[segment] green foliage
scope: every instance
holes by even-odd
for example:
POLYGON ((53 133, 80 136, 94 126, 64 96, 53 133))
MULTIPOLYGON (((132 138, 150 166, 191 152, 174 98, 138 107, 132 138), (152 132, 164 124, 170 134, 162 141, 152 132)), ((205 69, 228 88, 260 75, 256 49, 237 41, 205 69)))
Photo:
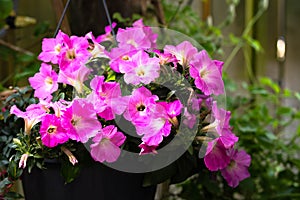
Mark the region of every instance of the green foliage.
MULTIPOLYGON (((283 90, 269 78, 261 78, 257 84, 244 86, 247 91, 247 96, 243 95, 228 99, 229 104, 232 111, 232 124, 234 131, 240 138, 239 142, 252 156, 252 164, 250 168, 250 172, 252 176, 249 181, 254 182, 254 188, 256 192, 248 195, 249 199, 265 199, 269 198, 284 199, 296 199, 292 197, 300 193, 299 176, 299 164, 294 162, 297 158, 300 148, 297 142, 300 133, 299 119, 299 109, 285 105, 283 102, 295 100, 295 93, 287 89, 283 90)), ((242 194, 244 189, 242 184, 238 189, 242 194)))
POLYGON ((9 16, 9 15, 13 8, 13 4, 12 0, 0 0, 0 20, 2 20, 9 16))
POLYGON ((299 94, 287 89, 281 89, 278 84, 266 77, 261 78, 257 83, 251 85, 243 83, 243 90, 239 89, 236 83, 225 76, 225 83, 230 86, 231 90, 227 95, 227 108, 232 111, 231 124, 233 128, 233 132, 239 137, 239 147, 245 149, 251 156, 252 160, 249 170, 251 177, 241 182, 237 188, 231 189, 222 179, 218 172, 213 176, 204 171, 180 184, 176 185, 183 191, 179 194, 173 195, 174 199, 182 198, 191 200, 204 199, 283 199, 298 199, 300 194, 299 173, 300 165, 299 158, 300 146, 298 145, 300 133, 300 112, 299 108, 286 106, 285 102, 290 101, 296 101, 299 106, 300 102, 296 97, 299 94))

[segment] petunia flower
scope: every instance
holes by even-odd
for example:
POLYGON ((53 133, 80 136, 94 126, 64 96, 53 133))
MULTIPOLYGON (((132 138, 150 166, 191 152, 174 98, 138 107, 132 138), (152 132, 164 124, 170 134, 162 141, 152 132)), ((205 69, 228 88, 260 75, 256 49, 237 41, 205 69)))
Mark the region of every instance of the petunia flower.
POLYGON ((91 150, 90 152, 92 157, 95 161, 104 162, 104 161, 109 162, 113 162, 117 160, 120 155, 121 151, 119 147, 123 144, 126 138, 123 134, 123 133, 117 131, 117 127, 113 126, 114 125, 110 125, 104 128, 92 139, 93 143, 93 144, 90 145, 91 150))
POLYGON ((89 139, 93 137, 100 131, 102 127, 100 122, 98 121, 96 113, 94 110, 94 108, 93 104, 89 102, 85 99, 74 99, 71 105, 64 112, 61 117, 62 119, 62 125, 64 129, 66 129, 67 133, 70 138, 70 139, 82 142, 82 143, 86 143, 89 139))
POLYGON ((250 177, 250 172, 249 174, 248 168, 250 165, 251 161, 251 157, 243 150, 239 151, 232 148, 229 152, 229 156, 231 159, 230 164, 229 162, 228 166, 223 169, 221 169, 221 173, 227 182, 229 186, 233 187, 233 188, 238 186, 239 182, 249 177, 250 177))
POLYGON ((184 41, 176 46, 170 45, 166 45, 164 48, 164 53, 167 54, 169 53, 170 54, 175 56, 178 61, 179 64, 185 69, 189 67, 190 65, 190 63, 193 58, 198 51, 190 42, 186 41, 184 41))
POLYGON ((112 48, 110 52, 107 53, 107 54, 110 59, 109 64, 111 69, 115 71, 116 72, 120 73, 120 66, 125 65, 129 63, 130 65, 132 62, 132 56, 139 50, 137 50, 134 48, 125 48, 115 47, 117 48, 112 48))
POLYGON ((97 58, 108 58, 106 51, 104 46, 103 46, 97 42, 93 34, 91 33, 93 32, 90 32, 86 34, 85 37, 88 40, 89 44, 88 50, 91 54, 91 57, 88 59, 97 58))
POLYGON ((122 97, 119 83, 115 82, 105 82, 104 80, 104 76, 95 76, 92 80, 90 84, 92 91, 92 92, 88 97, 89 100, 93 103, 95 111, 96 111, 99 116, 107 120, 111 120, 115 118, 115 114, 120 115, 124 112, 127 106, 127 97, 122 97))
POLYGON ((194 78, 196 87, 200 89, 205 95, 209 95, 213 94, 215 95, 219 95, 224 93, 224 85, 222 77, 222 73, 221 69, 223 63, 219 61, 211 60, 205 50, 201 51, 195 55, 191 62, 191 66, 189 72, 190 72, 190 76, 194 78))
POLYGON ((204 157, 204 162, 207 168, 211 171, 216 171, 224 168, 229 164, 230 160, 230 158, 227 154, 227 150, 219 139, 216 139, 212 141, 207 142, 209 143, 208 144, 205 156, 204 157))
POLYGON ((178 61, 176 57, 174 57, 176 56, 172 54, 167 52, 161 52, 160 50, 156 49, 154 49, 153 52, 157 55, 160 60, 160 65, 165 65, 169 63, 173 63, 174 65, 175 67, 178 61))
POLYGON ((44 38, 42 42, 42 51, 39 55, 38 58, 43 61, 46 62, 50 62, 53 64, 58 64, 58 61, 60 57, 61 49, 63 46, 63 38, 66 34, 64 33, 60 30, 55 38, 44 38))
POLYGON ((134 124, 134 125, 139 126, 147 126, 152 118, 153 113, 156 108, 156 102, 159 98, 155 95, 152 95, 151 91, 146 88, 142 86, 142 87, 135 89, 129 97, 128 105, 124 113, 123 117, 134 124))
MULTIPOLYGON (((156 48, 156 42, 158 35, 159 34, 154 33, 151 28, 152 27, 146 26, 144 25, 143 20, 144 19, 140 19, 136 21, 132 24, 133 28, 141 28, 145 34, 145 37, 148 41, 149 39, 150 44, 150 48, 156 48)), ((131 29, 130 27, 129 29, 131 29)))
POLYGON ((22 169, 26 168, 27 162, 27 158, 28 160, 29 154, 27 153, 23 154, 22 155, 19 162, 19 168, 23 168, 22 169))
POLYGON ((41 138, 42 143, 46 146, 51 148, 57 146, 58 144, 62 144, 68 141, 69 139, 68 134, 67 136, 66 131, 61 125, 61 119, 56 116, 53 114, 50 114, 46 115, 42 118, 40 130, 41 138))
POLYGON ((131 27, 129 28, 123 29, 119 28, 116 37, 117 42, 120 43, 117 45, 121 48, 127 48, 132 49, 130 48, 141 49, 148 49, 152 46, 151 42, 145 33, 144 34, 143 28, 135 28, 131 27))
POLYGON ((63 35, 63 41, 64 45, 61 49, 59 62, 58 62, 60 70, 65 71, 73 72, 76 71, 85 64, 88 59, 90 58, 91 54, 88 50, 89 45, 88 41, 85 37, 81 37, 73 36, 69 37, 68 35, 63 35))
POLYGON ((100 35, 96 38, 96 42, 100 43, 106 41, 113 41, 112 29, 110 28, 115 28, 117 24, 114 21, 111 26, 109 25, 105 27, 105 33, 101 35, 100 35))
POLYGON ((190 129, 192 129, 194 126, 196 122, 196 115, 188 111, 187 107, 184 107, 184 113, 183 117, 184 115, 183 124, 184 124, 190 129))
MULTIPOLYGON (((155 108, 152 113, 151 118, 148 125, 146 126, 142 126, 136 125, 136 131, 138 135, 143 135, 142 140, 145 148, 150 147, 152 147, 152 151, 153 150, 155 149, 153 147, 157 146, 163 141, 163 137, 166 137, 170 135, 171 131, 172 123, 176 128, 178 125, 178 121, 176 117, 181 113, 181 110, 182 106, 179 100, 175 100, 175 101, 167 103, 168 102, 158 102, 155 107, 155 108)), ((147 153, 142 149, 141 153, 147 153)))
POLYGON ((91 71, 90 69, 84 66, 80 66, 76 71, 71 71, 67 70, 63 71, 60 71, 58 77, 58 82, 67 84, 73 86, 79 94, 83 93, 84 91, 84 81, 86 81, 91 71))
POLYGON ((144 142, 143 142, 138 146, 142 149, 141 150, 139 154, 140 155, 148 154, 150 153, 157 154, 156 148, 159 146, 153 145, 155 146, 150 146, 144 142))
POLYGON ((217 103, 218 102, 214 101, 212 107, 212 115, 214 119, 214 121, 210 124, 202 129, 202 131, 214 132, 216 137, 218 137, 215 139, 220 139, 220 140, 223 144, 225 148, 229 149, 230 148, 238 141, 238 137, 231 131, 231 127, 229 123, 231 115, 230 112, 223 109, 217 107, 217 103))
POLYGON ((119 66, 120 72, 125 74, 124 75, 124 79, 127 84, 130 84, 137 85, 141 83, 148 84, 153 81, 158 77, 159 77, 159 69, 160 71, 159 59, 155 57, 151 58, 147 53, 141 50, 136 53, 136 54, 132 55, 132 61, 119 66))
POLYGON ((51 94, 57 90, 58 88, 58 84, 57 82, 58 76, 54 70, 52 70, 52 66, 44 63, 42 63, 39 71, 41 72, 37 73, 32 77, 31 77, 28 79, 30 84, 34 90, 34 96, 41 99, 52 99, 52 98, 51 94))
POLYGON ((47 114, 45 108, 40 104, 32 104, 27 107, 25 112, 22 111, 15 106, 17 105, 13 105, 10 110, 11 115, 12 114, 14 114, 18 117, 20 117, 24 119, 25 125, 25 133, 28 134, 29 134, 33 126, 40 122, 42 117, 46 115, 47 114))

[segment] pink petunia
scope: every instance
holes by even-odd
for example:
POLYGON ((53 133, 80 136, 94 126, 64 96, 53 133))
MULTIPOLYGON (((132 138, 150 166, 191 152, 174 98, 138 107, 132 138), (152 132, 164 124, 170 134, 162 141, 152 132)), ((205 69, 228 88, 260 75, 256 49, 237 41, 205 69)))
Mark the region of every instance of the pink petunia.
POLYGON ((227 150, 219 139, 215 139, 215 140, 208 142, 208 144, 205 156, 204 157, 204 162, 207 168, 211 171, 216 171, 224 168, 228 165, 230 161, 230 157, 227 154, 227 150))
POLYGON ((135 89, 129 97, 128 105, 124 113, 124 117, 129 121, 131 121, 134 125, 141 126, 145 126, 149 124, 152 116, 152 114, 156 108, 156 102, 159 98, 155 95, 152 95, 151 91, 146 88, 142 86, 142 87, 135 89))
POLYGON ((230 112, 223 109, 217 107, 217 102, 214 101, 212 107, 212 114, 214 118, 214 122, 211 125, 213 128, 217 133, 220 140, 227 149, 232 147, 238 141, 238 137, 234 135, 235 134, 231 131, 231 127, 229 124, 230 119, 231 115, 230 112))
POLYGON ((93 144, 90 145, 91 150, 90 152, 92 157, 95 161, 104 162, 104 161, 109 162, 115 162, 118 158, 120 155, 121 151, 119 147, 123 144, 126 138, 123 134, 123 133, 117 131, 117 127, 113 126, 114 125, 110 125, 104 128, 92 139, 93 143, 93 144))
POLYGON ((41 72, 35 74, 34 76, 29 78, 29 82, 32 87, 35 91, 34 92, 34 96, 41 99, 52 99, 52 98, 51 94, 57 90, 58 88, 58 84, 57 82, 58 76, 54 70, 52 70, 52 66, 44 63, 42 63, 39 71, 41 72))
POLYGON ((210 59, 206 51, 202 50, 194 56, 193 60, 191 61, 190 74, 195 80, 195 83, 196 87, 200 89, 205 95, 209 95, 213 94, 215 95, 219 95, 224 93, 224 85, 222 77, 222 63, 219 61, 215 61, 210 59))
POLYGON ((93 34, 91 33, 93 32, 90 32, 86 34, 85 37, 88 41, 89 42, 89 46, 88 49, 91 54, 91 55, 90 59, 95 58, 108 58, 105 48, 105 47, 98 43, 95 38, 93 34))
POLYGON ((157 49, 154 49, 153 52, 157 55, 160 60, 160 65, 164 65, 169 63, 173 63, 174 65, 175 67, 178 61, 177 58, 173 54, 165 52, 164 53, 157 49))
POLYGON ((190 129, 192 129, 194 126, 196 122, 196 115, 192 113, 189 112, 186 106, 184 109, 184 115, 183 124, 184 124, 190 129))
POLYGON ((69 138, 67 134, 66 135, 66 131, 61 125, 61 119, 56 116, 53 114, 49 114, 45 116, 42 119, 40 130, 41 138, 43 144, 48 147, 54 147, 58 145, 58 144, 62 144, 68 141, 69 138))
POLYGON ((67 130, 67 133, 70 138, 70 139, 82 142, 82 143, 86 143, 89 139, 93 137, 100 131, 102 127, 100 122, 98 121, 97 116, 94 110, 93 104, 89 102, 88 103, 86 99, 74 99, 72 104, 64 111, 61 117, 62 119, 62 124, 63 128, 67 130))
POLYGON ((159 34, 154 33, 151 28, 152 27, 146 26, 144 25, 143 20, 144 19, 140 19, 136 21, 133 24, 133 28, 142 28, 143 32, 145 33, 145 37, 149 40, 150 44, 150 48, 156 48, 156 42, 158 35, 159 34))
POLYGON ((85 64, 87 60, 91 57, 91 53, 88 50, 89 45, 88 41, 85 37, 81 37, 73 36, 69 37, 68 35, 63 35, 63 41, 64 45, 61 49, 60 53, 59 66, 60 70, 65 71, 73 72, 76 71, 85 64))
POLYGON ((128 63, 132 63, 132 56, 139 50, 137 50, 133 48, 121 48, 118 47, 111 49, 112 50, 108 53, 107 53, 110 59, 109 66, 110 64, 111 69, 115 71, 116 72, 120 73, 120 66, 125 65, 128 63))
POLYGON ((70 85, 74 87, 78 93, 83 93, 84 91, 84 81, 86 81, 91 71, 90 69, 84 66, 80 66, 76 71, 71 71, 67 70, 63 71, 60 71, 58 77, 58 82, 63 83, 70 85))
MULTIPOLYGON (((151 116, 151 120, 149 120, 149 124, 146 126, 140 126, 136 125, 136 130, 138 135, 143 135, 142 140, 145 145, 149 147, 153 147, 157 146, 163 141, 163 137, 166 137, 170 135, 171 131, 172 123, 175 127, 178 126, 178 122, 176 117, 181 113, 181 110, 182 106, 179 100, 175 100, 175 101, 169 103, 165 102, 158 102, 155 107, 153 111, 151 116)), ((145 152, 143 148, 141 152, 145 152)))
POLYGON ((133 25, 133 27, 128 27, 125 29, 118 29, 118 32, 116 36, 116 40, 118 41, 119 45, 119 47, 124 48, 132 48, 132 47, 136 49, 146 49, 155 48, 156 46, 157 34, 152 31, 151 27, 145 26, 142 21, 143 20, 137 20, 133 25))
POLYGON ((176 46, 170 45, 166 45, 164 49, 164 53, 174 55, 178 61, 179 64, 185 69, 189 67, 190 65, 190 63, 193 58, 198 51, 197 50, 190 42, 186 41, 184 41, 176 46))
POLYGON ((55 38, 44 38, 42 42, 42 51, 39 55, 38 58, 43 61, 46 62, 50 62, 53 64, 58 64, 58 61, 60 57, 61 48, 63 47, 63 36, 66 34, 61 31, 60 30, 55 38))
POLYGON ((250 165, 251 161, 251 157, 243 150, 239 151, 232 148, 229 152, 229 157, 230 155, 231 160, 227 167, 221 170, 221 173, 227 182, 229 186, 233 187, 233 188, 238 186, 239 182, 249 177, 250 177, 250 172, 249 174, 248 168, 250 165))
POLYGON ((95 110, 99 116, 107 120, 111 120, 115 118, 115 114, 121 115, 125 110, 127 106, 127 97, 122 97, 121 95, 121 91, 119 83, 115 82, 105 82, 104 80, 104 76, 95 76, 92 80, 90 84, 92 91, 88 98, 94 105, 95 110))
POLYGON ((160 71, 159 59, 155 57, 151 58, 146 52, 142 51, 138 51, 136 54, 132 55, 132 61, 127 63, 125 63, 119 67, 121 73, 124 73, 124 79, 127 84, 130 84, 137 85, 141 83, 148 84, 153 81, 158 77, 159 77, 159 69, 160 71))
POLYGON ((168 119, 169 118, 166 111, 164 107, 158 104, 157 104, 155 109, 151 114, 151 118, 147 126, 142 126, 136 125, 136 130, 138 135, 143 135, 142 140, 146 145, 151 146, 157 146, 163 141, 163 137, 167 137, 170 134, 172 125, 168 119))
POLYGON ((112 26, 109 25, 105 27, 105 33, 101 35, 100 35, 96 38, 96 42, 100 43, 106 41, 113 41, 113 36, 111 32, 112 32, 112 29, 110 28, 115 28, 117 24, 114 22, 113 21, 112 26))
POLYGON ((156 154, 157 154, 156 148, 159 146, 150 146, 144 142, 142 142, 139 146, 141 149, 140 153, 138 154, 142 155, 151 153, 156 154))
POLYGON ((27 107, 25 112, 22 111, 15 106, 17 105, 13 105, 10 110, 11 115, 12 114, 15 114, 16 116, 24 119, 25 125, 25 133, 29 134, 32 127, 41 121, 41 118, 47 114, 46 111, 45 107, 40 104, 32 104, 27 107))

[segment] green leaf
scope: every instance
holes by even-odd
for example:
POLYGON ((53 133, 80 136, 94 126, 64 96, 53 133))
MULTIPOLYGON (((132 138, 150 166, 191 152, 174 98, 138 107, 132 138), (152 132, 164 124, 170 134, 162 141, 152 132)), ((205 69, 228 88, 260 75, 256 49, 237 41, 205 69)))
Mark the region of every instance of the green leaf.
POLYGON ((280 91, 280 89, 279 85, 274 82, 269 78, 268 77, 264 77, 260 79, 260 82, 264 85, 270 87, 277 95, 280 91))
POLYGON ((295 98, 296 97, 299 102, 300 100, 300 93, 298 92, 296 92, 295 94, 295 98))
POLYGON ((240 38, 236 37, 233 33, 230 33, 229 36, 230 41, 235 45, 236 45, 240 42, 240 38))
POLYGON ((0 0, 0 19, 4 19, 9 16, 10 13, 13 9, 13 4, 12 0, 0 0))
POLYGON ((20 199, 24 199, 24 198, 21 194, 14 192, 9 192, 5 194, 5 200, 13 200, 20 199))
POLYGON ((279 107, 277 111, 277 114, 280 115, 290 115, 294 112, 293 111, 291 107, 287 107, 281 106, 283 107, 279 107))
POLYGON ((244 37, 247 43, 253 48, 257 51, 259 52, 260 50, 261 52, 263 48, 262 47, 259 41, 252 38, 248 36, 246 36, 244 37))
POLYGON ((80 170, 80 166, 77 164, 73 166, 69 161, 65 160, 62 161, 61 170, 62 176, 63 176, 66 183, 69 183, 73 181, 79 174, 80 170))
POLYGON ((18 180, 23 172, 23 170, 18 167, 16 162, 13 160, 11 160, 8 167, 8 174, 10 178, 11 176, 12 180, 18 180))

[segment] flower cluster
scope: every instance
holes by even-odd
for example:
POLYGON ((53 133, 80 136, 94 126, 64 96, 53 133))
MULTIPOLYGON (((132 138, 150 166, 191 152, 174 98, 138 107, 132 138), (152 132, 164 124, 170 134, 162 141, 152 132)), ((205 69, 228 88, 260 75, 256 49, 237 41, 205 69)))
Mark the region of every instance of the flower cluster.
MULTIPOLYGON (((25 123, 24 134, 29 135, 38 127, 38 137, 43 145, 49 148, 60 147, 69 157, 71 163, 75 165, 78 161, 64 145, 73 141, 89 145, 91 157, 96 161, 103 162, 115 162, 119 157, 128 136, 116 122, 116 118, 121 117, 132 125, 139 140, 140 155, 152 153, 156 155, 165 138, 175 134, 179 126, 185 125, 188 129, 197 128, 195 140, 201 141, 206 148, 204 162, 207 168, 212 171, 219 170, 230 186, 236 187, 240 181, 250 176, 247 168, 250 164, 251 157, 243 151, 238 151, 234 147, 239 138, 232 133, 232 128, 229 124, 230 112, 218 107, 212 95, 220 95, 224 93, 224 84, 222 78, 222 68, 223 62, 211 59, 205 50, 199 50, 186 40, 175 46, 169 44, 160 49, 156 48, 158 35, 151 28, 144 25, 142 20, 137 20, 132 27, 119 28, 115 37, 111 34, 111 30, 116 24, 106 28, 106 33, 97 37, 90 33, 82 37, 74 36, 69 36, 60 31, 55 38, 44 38, 42 45, 42 51, 38 58, 43 62, 38 73, 28 80, 34 91, 34 96, 39 99, 39 103, 28 106, 25 111, 21 111, 15 105, 11 109, 11 113, 24 119, 25 123), (173 76, 175 72, 181 74, 183 79, 187 81, 191 87, 183 89, 190 95, 186 103, 169 90, 162 95, 158 92, 161 87, 157 85, 157 80, 173 76), (71 85, 74 91, 71 95, 67 95, 67 90, 71 85), (96 69, 91 66, 98 60, 102 60, 96 69), (104 45, 110 44, 109 49, 104 45), (202 116, 204 109, 206 114, 202 116), (209 118, 213 121, 207 122, 209 118)), ((31 152, 23 151, 24 158, 20 162, 20 167, 26 167, 26 160, 30 158, 31 152)), ((177 84, 180 91, 180 81, 173 81, 173 85, 177 84)))

